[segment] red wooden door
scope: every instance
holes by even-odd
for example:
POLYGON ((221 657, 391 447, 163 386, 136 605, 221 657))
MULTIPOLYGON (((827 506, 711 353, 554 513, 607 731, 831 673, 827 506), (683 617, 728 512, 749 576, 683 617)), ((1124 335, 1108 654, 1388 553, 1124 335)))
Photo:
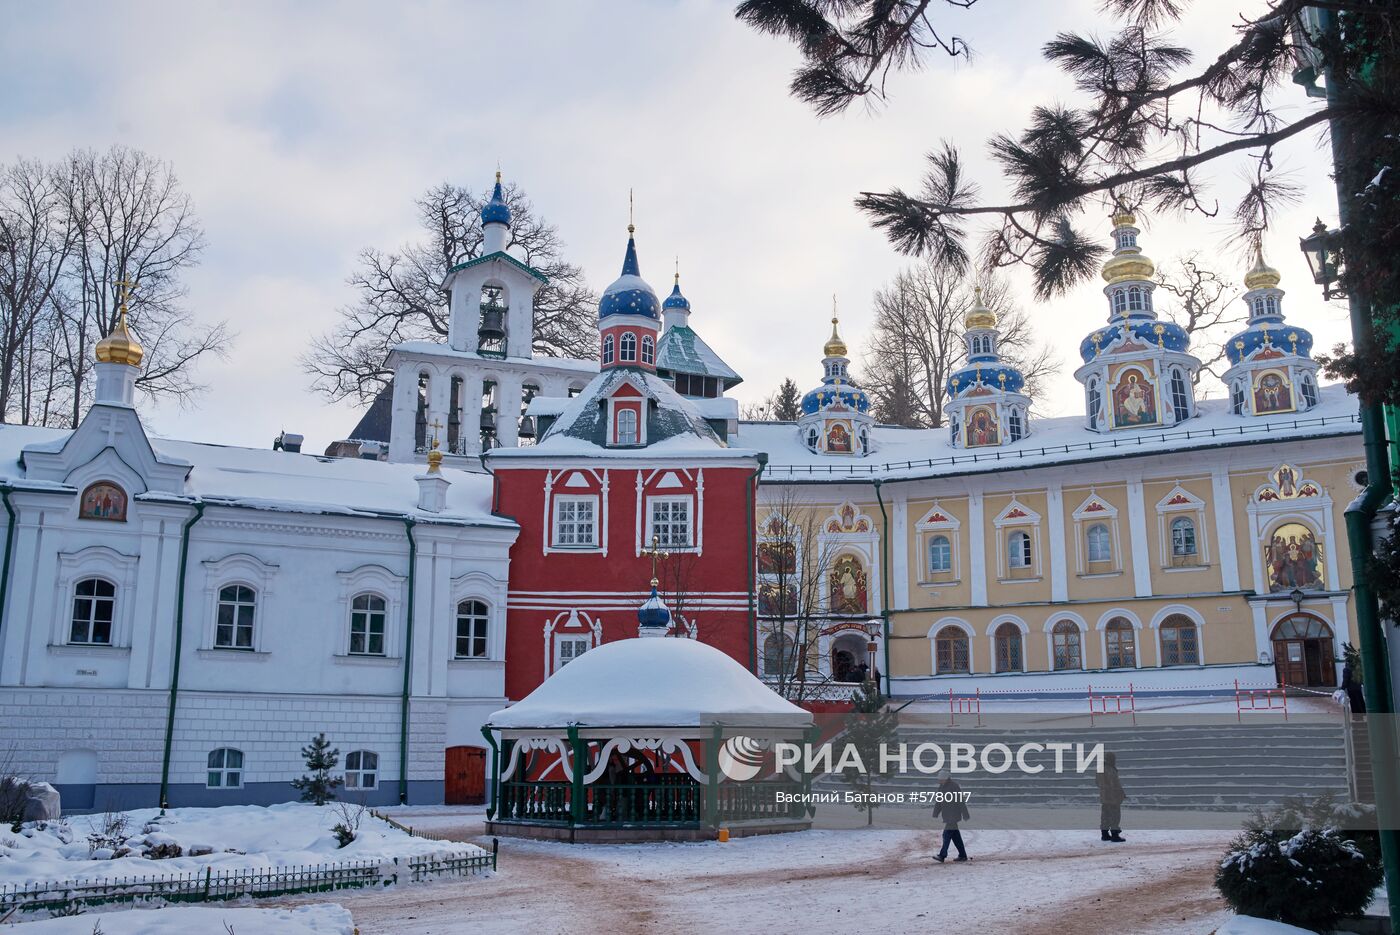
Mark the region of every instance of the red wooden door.
POLYGON ((446 804, 481 804, 485 802, 485 774, 486 752, 484 748, 468 746, 447 747, 445 761, 445 787, 444 792, 446 804))

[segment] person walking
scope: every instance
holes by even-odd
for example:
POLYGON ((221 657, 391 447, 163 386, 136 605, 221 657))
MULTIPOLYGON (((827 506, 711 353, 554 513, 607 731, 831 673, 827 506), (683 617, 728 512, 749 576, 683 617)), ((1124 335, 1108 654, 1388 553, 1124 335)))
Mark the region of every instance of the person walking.
POLYGON ((1105 754, 1103 770, 1097 774, 1096 778, 1101 806, 1101 841, 1123 842, 1127 840, 1121 836, 1121 805, 1126 797, 1120 780, 1115 753, 1110 752, 1105 754))
POLYGON ((959 821, 971 819, 963 796, 953 794, 962 792, 959 784, 951 778, 949 771, 945 769, 939 773, 939 796, 933 811, 934 819, 942 818, 944 825, 941 850, 932 857, 941 863, 946 860, 950 844, 956 847, 958 855, 953 862, 967 862, 968 858, 959 828, 959 821))

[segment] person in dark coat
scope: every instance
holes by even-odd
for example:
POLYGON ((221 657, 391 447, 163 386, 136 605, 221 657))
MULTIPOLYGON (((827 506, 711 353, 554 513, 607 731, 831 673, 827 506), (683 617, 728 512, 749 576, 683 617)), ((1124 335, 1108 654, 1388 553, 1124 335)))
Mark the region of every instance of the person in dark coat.
POLYGON ((1121 842, 1126 841, 1121 835, 1121 806, 1126 797, 1121 782, 1116 762, 1116 753, 1105 753, 1104 768, 1096 776, 1101 806, 1101 841, 1121 842))
POLYGON ((939 773, 940 784, 938 790, 943 798, 935 804, 933 815, 935 819, 942 818, 944 825, 941 851, 933 857, 941 863, 946 860, 950 844, 956 847, 958 855, 953 862, 966 862, 968 858, 959 828, 959 821, 971 819, 965 801, 949 795, 961 791, 959 784, 951 778, 949 771, 944 770, 939 773))
POLYGON ((1350 661, 1344 665, 1342 673, 1342 686, 1348 698, 1352 714, 1366 714, 1366 709, 1363 688, 1356 676, 1350 661))

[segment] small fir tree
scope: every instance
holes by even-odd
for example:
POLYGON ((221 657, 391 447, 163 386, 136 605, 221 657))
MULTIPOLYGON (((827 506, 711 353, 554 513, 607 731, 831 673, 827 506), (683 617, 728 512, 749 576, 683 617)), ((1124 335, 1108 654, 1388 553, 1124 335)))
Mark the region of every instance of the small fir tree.
MULTIPOLYGON (((867 814, 867 826, 873 825, 873 810, 879 805, 873 799, 877 782, 890 776, 894 771, 883 763, 882 746, 893 743, 897 735, 898 716, 887 708, 877 682, 873 679, 866 680, 852 697, 854 708, 846 717, 846 729, 840 739, 857 749, 863 769, 849 767, 842 772, 842 780, 858 794, 854 807, 867 814)), ((840 761, 839 750, 836 758, 840 761)))
POLYGON ((330 772, 339 764, 339 749, 332 749, 325 733, 321 732, 312 739, 311 743, 303 747, 301 752, 310 773, 292 781, 292 785, 301 792, 301 800, 322 806, 335 798, 334 790, 344 782, 340 777, 331 777, 330 772))
POLYGON ((800 393, 797 385, 792 378, 786 378, 780 386, 774 397, 774 402, 771 417, 778 421, 796 421, 800 415, 800 393))

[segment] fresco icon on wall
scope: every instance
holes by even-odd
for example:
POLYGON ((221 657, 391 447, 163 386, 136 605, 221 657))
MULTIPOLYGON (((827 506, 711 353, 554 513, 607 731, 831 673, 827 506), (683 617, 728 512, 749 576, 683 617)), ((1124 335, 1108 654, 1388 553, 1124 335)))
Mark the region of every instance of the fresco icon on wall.
POLYGON ((99 481, 88 486, 83 492, 80 502, 79 518, 123 522, 127 520, 127 496, 124 490, 113 482, 99 481))
POLYGON ((1295 589, 1320 589, 1324 588, 1323 571, 1323 551, 1312 530, 1301 523, 1288 523, 1276 528, 1265 550, 1265 561, 1270 592, 1287 592, 1295 589))

